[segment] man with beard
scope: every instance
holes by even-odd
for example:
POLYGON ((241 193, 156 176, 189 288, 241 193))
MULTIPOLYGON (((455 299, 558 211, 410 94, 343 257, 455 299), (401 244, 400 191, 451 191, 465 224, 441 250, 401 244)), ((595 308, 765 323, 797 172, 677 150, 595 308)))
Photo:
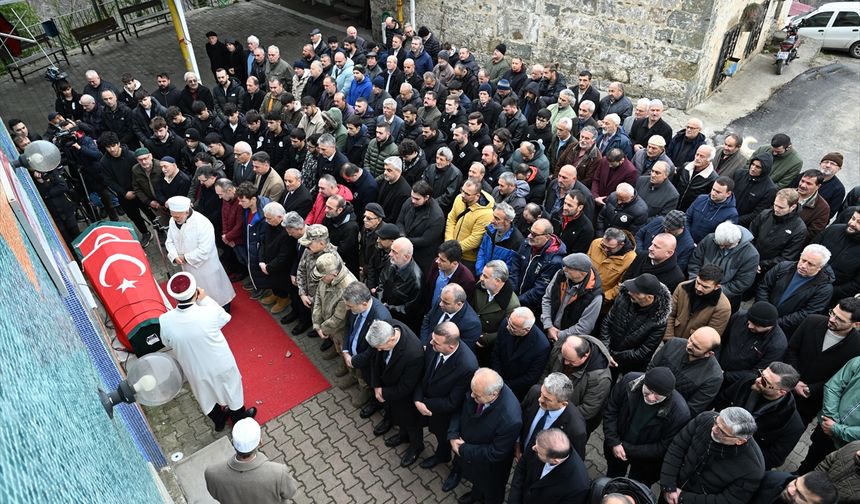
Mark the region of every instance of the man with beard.
POLYGON ((400 157, 391 156, 385 159, 384 164, 383 177, 384 181, 379 187, 377 198, 378 202, 385 213, 386 222, 396 222, 400 213, 401 209, 410 196, 411 189, 409 184, 402 175, 403 167, 403 163, 400 157))
POLYGON ((798 203, 799 207, 799 215, 806 225, 807 231, 807 243, 812 241, 828 224, 830 217, 830 208, 826 201, 819 193, 819 189, 823 183, 824 177, 823 173, 815 169, 811 169, 803 172, 797 185, 797 191, 800 198, 798 203))
POLYGON ((778 188, 770 178, 773 161, 773 157, 769 153, 766 152, 752 156, 748 169, 738 169, 733 176, 735 187, 734 191, 736 196, 738 215, 738 224, 742 226, 749 226, 751 221, 764 210, 771 206, 778 188))
POLYGON ((661 470, 660 484, 663 502, 671 504, 709 500, 726 504, 746 504, 757 489, 764 474, 764 461, 760 450, 753 438, 756 428, 755 420, 750 413, 740 407, 728 407, 719 412, 705 412, 698 415, 680 431, 669 446, 661 470))
POLYGON ((251 110, 257 111, 261 108, 266 92, 261 89, 259 79, 254 76, 250 76, 246 79, 245 86, 247 91, 243 98, 240 109, 244 114, 251 110))
POLYGON ((771 268, 784 261, 794 261, 799 258, 802 247, 806 240, 806 227, 796 211, 799 197, 796 190, 787 188, 778 191, 773 203, 772 209, 764 210, 749 223, 749 229, 753 236, 753 243, 758 251, 760 258, 757 281, 761 279, 771 268))
POLYGON ((145 145, 148 149, 157 160, 167 156, 173 157, 175 159, 181 159, 184 142, 179 136, 169 129, 164 118, 156 117, 150 123, 153 133, 145 145))
POLYGON ((425 180, 419 180, 412 185, 410 201, 403 204, 397 220, 397 224, 403 232, 405 237, 410 239, 418 253, 415 257, 415 261, 422 271, 427 271, 436 256, 436 252, 439 246, 443 242, 445 226, 445 215, 437 202, 433 197, 433 187, 425 180))
POLYGON ((824 175, 824 179, 819 189, 820 196, 825 199, 830 207, 830 217, 832 218, 841 204, 845 196, 845 187, 836 175, 841 169, 843 164, 844 158, 842 154, 838 152, 832 152, 825 155, 822 159, 818 168, 824 175))
POLYGON ((647 116, 634 121, 631 127, 629 135, 635 151, 637 151, 645 147, 652 136, 657 135, 663 137, 667 145, 670 143, 673 132, 671 127, 662 117, 664 109, 663 103, 658 99, 654 99, 649 103, 647 116))
POLYGON ((755 376, 756 370, 763 369, 783 356, 787 347, 787 338, 777 323, 778 313, 775 306, 765 301, 755 302, 748 310, 740 310, 731 316, 726 329, 721 338, 721 346, 718 353, 718 359, 724 372, 726 386, 755 376))
POLYGON ((803 162, 796 150, 794 149, 789 136, 783 133, 778 133, 772 137, 770 144, 759 147, 752 155, 752 159, 755 159, 758 154, 768 153, 773 156, 773 168, 770 174, 770 177, 779 189, 788 187, 793 179, 800 174, 802 168, 803 162))
POLYGON ((659 479, 661 465, 666 451, 674 438, 691 417, 683 396, 675 389, 675 378, 670 369, 663 367, 654 367, 646 373, 638 372, 626 374, 614 388, 603 415, 604 453, 607 463, 607 477, 628 477, 650 485, 659 479))
POLYGON ((614 113, 618 114, 621 119, 623 124, 632 113, 633 105, 629 98, 624 93, 623 83, 615 81, 610 83, 607 88, 607 96, 601 99, 599 105, 600 114, 597 117, 602 120, 606 115, 614 113))
POLYGON ((830 264, 835 276, 835 281, 833 287, 833 300, 837 300, 860 292, 860 261, 856 261, 860 253, 860 209, 856 206, 847 224, 833 224, 826 229, 817 237, 816 242, 826 247, 832 254, 830 264))
POLYGON ((564 197, 561 210, 557 218, 553 217, 552 220, 555 233, 566 247, 567 251, 571 253, 586 253, 594 237, 594 230, 591 221, 585 214, 586 195, 578 189, 570 189, 564 197))
POLYGON ((147 220, 154 220, 154 215, 150 209, 143 206, 137 198, 133 188, 133 179, 132 168, 137 162, 136 156, 148 154, 148 150, 144 148, 133 154, 127 147, 121 145, 117 135, 111 132, 105 132, 99 140, 100 146, 105 149, 105 153, 99 162, 99 166, 107 184, 117 196, 120 206, 135 225, 140 235, 141 244, 145 248, 149 243, 152 237, 147 226, 147 220))
POLYGON ((719 391, 724 378, 715 353, 721 342, 720 334, 712 327, 702 327, 693 332, 688 339, 680 338, 671 338, 657 351, 648 366, 648 370, 658 366, 664 366, 671 369, 676 378, 676 388, 686 400, 692 416, 708 409, 719 391))
POLYGON ((717 148, 713 163, 715 169, 720 176, 724 176, 732 178, 738 170, 743 170, 748 163, 748 158, 739 152, 742 144, 742 139, 740 135, 736 133, 728 133, 723 141, 723 145, 717 148))
POLYGON ((818 471, 808 473, 798 476, 792 473, 777 471, 770 471, 765 474, 758 491, 750 503, 755 504, 835 504, 839 495, 836 488, 827 473, 818 471))
POLYGON ((479 85, 478 99, 472 102, 470 111, 474 113, 478 112, 482 114, 482 120, 487 129, 487 133, 494 130, 497 124, 499 115, 502 110, 501 105, 492 99, 492 88, 488 89, 489 85, 479 85))
POLYGON ((132 129, 132 115, 131 111, 126 104, 119 101, 116 94, 113 90, 107 89, 101 92, 101 98, 104 104, 102 111, 102 119, 105 131, 110 131, 116 134, 119 138, 120 143, 131 148, 136 148, 138 145, 137 139, 132 129))
POLYGON ((731 312, 730 302, 720 289, 720 282, 723 275, 722 267, 712 264, 706 264, 698 272, 698 276, 693 280, 683 282, 673 291, 672 308, 668 321, 664 341, 677 337, 682 338, 687 338, 696 330, 703 327, 709 327, 715 329, 718 333, 722 333, 727 325, 731 312))
POLYGON ((715 402, 715 409, 730 406, 742 407, 754 416, 757 427, 754 438, 762 452, 765 464, 765 470, 781 466, 805 430, 805 426, 802 422, 795 406, 795 401, 791 392, 799 379, 799 373, 789 365, 775 360, 764 368, 757 368, 757 375, 739 381, 722 392, 715 402))
POLYGON ((209 110, 215 110, 214 99, 210 89, 200 85, 198 77, 192 72, 186 72, 184 76, 185 86, 180 93, 180 101, 179 106, 183 113, 189 115, 193 115, 192 104, 196 101, 202 101, 209 110))
POLYGON ((665 232, 655 235, 646 253, 638 252, 636 257, 622 277, 622 281, 635 278, 644 273, 651 273, 672 292, 685 278, 677 264, 676 255, 677 239, 670 233, 665 232))
POLYGON ((153 95, 158 102, 166 108, 179 105, 180 97, 180 91, 175 88, 171 83, 169 74, 162 72, 157 74, 156 78, 157 88, 153 95))
POLYGON ((638 177, 635 188, 638 195, 644 200, 648 207, 648 218, 650 219, 656 216, 664 216, 676 208, 679 197, 677 190, 669 180, 669 173, 671 168, 668 163, 661 161, 657 161, 652 167, 649 174, 638 177))

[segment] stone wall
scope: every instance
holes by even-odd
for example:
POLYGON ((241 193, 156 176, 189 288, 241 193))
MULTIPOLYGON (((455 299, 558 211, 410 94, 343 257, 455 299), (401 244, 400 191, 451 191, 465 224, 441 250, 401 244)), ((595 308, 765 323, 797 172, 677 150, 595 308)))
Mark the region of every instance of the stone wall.
MULTIPOLYGON (((416 0, 417 25, 428 25, 441 40, 456 46, 468 45, 482 62, 486 61, 497 43, 504 41, 508 47, 508 56, 522 56, 527 64, 559 62, 569 85, 581 69, 588 69, 596 76, 599 89, 605 90, 608 81, 617 80, 625 83, 629 95, 661 98, 670 106, 686 109, 707 96, 725 31, 737 22, 748 0, 583 0, 575 2, 559 0, 509 0, 469 3, 452 0, 416 0)), ((396 5, 393 1, 371 0, 374 21, 380 20, 382 11, 395 12, 396 5)), ((409 3, 404 1, 404 19, 409 19, 409 3)))

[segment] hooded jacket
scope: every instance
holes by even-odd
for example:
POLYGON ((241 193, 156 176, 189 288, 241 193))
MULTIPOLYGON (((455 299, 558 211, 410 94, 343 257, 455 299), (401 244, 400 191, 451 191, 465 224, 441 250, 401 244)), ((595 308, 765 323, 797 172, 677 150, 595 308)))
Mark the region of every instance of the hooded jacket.
POLYGON ((515 167, 521 163, 526 163, 531 166, 536 167, 542 180, 546 181, 550 175, 550 168, 549 161, 544 152, 544 146, 538 142, 532 142, 536 149, 533 158, 529 161, 523 161, 522 154, 519 149, 514 150, 510 158, 506 163, 506 165, 511 172, 515 172, 515 167))
POLYGON ((494 202, 492 196, 482 190, 477 202, 467 207, 461 195, 457 196, 447 218, 445 233, 445 240, 456 240, 462 245, 462 260, 474 263, 477 257, 477 251, 487 227, 492 220, 494 202))
POLYGON ((730 194, 724 201, 717 203, 710 198, 710 194, 703 194, 698 196, 686 211, 686 226, 689 230, 695 242, 699 242, 708 234, 714 232, 717 226, 722 222, 729 221, 737 224, 738 214, 736 207, 736 202, 734 194, 730 194))
POLYGON ((756 301, 767 301, 777 307, 779 315, 778 323, 789 339, 800 324, 810 315, 824 313, 828 306, 832 297, 834 277, 832 268, 828 265, 821 269, 813 278, 790 294, 784 301, 780 303, 784 293, 789 286, 797 270, 797 261, 784 261, 775 266, 767 273, 757 289, 756 301))
POLYGON ((520 216, 527 203, 526 199, 530 192, 530 187, 527 181, 517 179, 515 183, 515 189, 509 194, 503 197, 500 193, 498 186, 493 189, 491 195, 496 204, 504 202, 507 203, 513 207, 517 216, 520 216))
POLYGON ((336 107, 331 107, 329 110, 323 113, 323 118, 326 123, 326 127, 331 134, 336 138, 336 147, 339 152, 345 152, 348 134, 343 122, 343 112, 336 107))
POLYGON ((660 485, 663 491, 673 491, 678 488, 682 489, 683 503, 688 504, 745 504, 750 500, 764 475, 764 458, 756 442, 752 439, 741 445, 726 445, 713 441, 711 437, 711 430, 718 414, 714 412, 703 412, 690 421, 674 438, 665 455, 661 472, 660 485))
POLYGON ((570 397, 570 403, 577 406, 589 425, 599 422, 605 404, 609 396, 612 381, 609 366, 610 352, 599 339, 589 335, 576 335, 589 343, 590 347, 589 358, 584 364, 577 368, 566 367, 561 352, 564 340, 560 338, 553 347, 541 380, 551 373, 560 371, 570 378, 573 384, 573 392, 570 397))
POLYGON ((529 81, 526 85, 522 93, 520 93, 519 108, 526 120, 527 124, 534 124, 537 113, 543 106, 540 100, 541 83, 533 81, 529 81), (530 92, 533 98, 528 97, 530 92))
POLYGON ((556 272, 541 299, 541 306, 540 319, 545 330, 555 327, 559 330, 558 339, 562 340, 571 335, 592 334, 602 305, 601 288, 601 280, 598 273, 592 268, 583 280, 573 286, 562 269, 556 272))
POLYGON ((770 177, 773 164, 773 158, 769 152, 763 152, 752 156, 751 160, 759 160, 762 167, 760 176, 755 177, 751 176, 748 169, 739 170, 734 173, 733 178, 735 185, 733 193, 737 199, 738 225, 747 226, 762 211, 772 206, 777 189, 770 177))
POLYGON ((339 216, 332 218, 327 217, 323 220, 323 224, 328 228, 330 242, 337 246, 346 267, 355 274, 359 272, 359 252, 358 237, 360 228, 351 202, 346 202, 343 210, 339 216))
POLYGON ((771 208, 763 211, 753 219, 748 228, 754 237, 754 244, 760 255, 760 265, 763 274, 782 261, 796 261, 800 255, 807 236, 806 227, 796 211, 784 216, 776 216, 771 208))
POLYGON ((770 178, 779 189, 788 187, 793 179, 800 174, 803 165, 803 161, 794 148, 789 149, 787 152, 779 156, 773 155, 773 148, 769 145, 764 145, 755 150, 752 156, 752 159, 763 153, 771 154, 773 161, 772 170, 769 174, 770 178))
POLYGON ((501 239, 496 239, 497 230, 491 222, 486 228, 486 232, 484 233, 479 246, 475 263, 475 272, 481 272, 486 264, 493 260, 500 260, 506 263, 509 271, 520 247, 524 240, 524 238, 520 232, 515 226, 511 225, 510 229, 502 235, 501 239))
POLYGON ((846 232, 847 224, 833 224, 817 236, 816 243, 826 246, 832 255, 828 264, 834 272, 835 280, 833 294, 833 300, 837 301, 845 297, 853 296, 860 291, 860 263, 857 259, 860 255, 860 233, 850 234, 846 232))
POLYGON ((752 236, 745 228, 741 228, 742 234, 741 240, 738 245, 724 252, 715 241, 713 233, 707 235, 697 246, 688 265, 688 274, 690 278, 696 277, 699 270, 704 264, 713 263, 723 268, 723 277, 720 283, 723 293, 730 298, 741 296, 745 292, 754 284, 759 259, 759 255, 752 243, 752 236))
POLYGON ((551 235, 548 241, 537 254, 533 253, 531 245, 525 240, 517 252, 518 257, 514 259, 510 272, 509 278, 518 295, 521 305, 533 308, 539 307, 547 286, 555 273, 561 269, 563 257, 567 254, 566 247, 557 236, 551 235))
POLYGON ((608 255, 601 246, 602 238, 597 238, 593 240, 588 250, 587 254, 591 260, 594 268, 599 272, 604 291, 604 298, 608 301, 612 301, 618 293, 613 289, 619 284, 624 273, 630 266, 636 257, 635 246, 635 241, 633 237, 629 232, 625 231, 627 235, 627 239, 620 249, 616 252, 608 255))
POLYGON ((621 285, 619 294, 600 327, 600 339, 608 347, 610 354, 618 365, 618 371, 623 374, 632 371, 644 372, 655 351, 662 341, 671 308, 671 293, 665 285, 661 285, 661 292, 655 295, 652 304, 644 308, 632 302, 627 287, 621 285))

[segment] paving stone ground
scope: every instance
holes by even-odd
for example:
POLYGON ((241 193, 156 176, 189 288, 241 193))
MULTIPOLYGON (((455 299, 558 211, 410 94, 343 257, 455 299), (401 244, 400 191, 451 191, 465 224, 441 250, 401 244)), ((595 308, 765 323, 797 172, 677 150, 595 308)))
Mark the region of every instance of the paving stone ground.
MULTIPOLYGON (((440 490, 449 468, 441 465, 433 470, 399 468, 399 460, 406 447, 385 448, 382 438, 373 437, 372 424, 379 419, 361 420, 356 409, 351 406, 349 392, 334 387, 313 397, 265 425, 262 451, 272 459, 289 465, 300 487, 296 503, 357 503, 452 503, 470 487, 465 483, 448 495, 440 490)), ((187 22, 196 42, 198 64, 208 85, 212 84, 205 53, 203 34, 210 29, 242 39, 253 31, 265 44, 274 43, 280 46, 284 59, 294 60, 311 26, 320 26, 326 34, 335 32, 327 22, 315 22, 268 3, 255 1, 238 3, 224 8, 209 8, 189 13, 187 22)), ((174 83, 181 83, 184 68, 172 27, 166 26, 144 32, 138 40, 131 36, 128 44, 112 41, 94 44, 95 56, 83 55, 75 49, 69 73, 77 90, 85 83, 83 75, 88 68, 96 68, 105 79, 116 83, 123 72, 131 72, 149 88, 154 88, 154 74, 167 69, 174 77, 174 83)), ((167 457, 176 452, 190 455, 227 433, 215 433, 186 386, 176 399, 164 406, 144 409, 167 457)), ((0 80, 0 113, 4 118, 19 117, 29 124, 32 131, 42 132, 54 99, 49 83, 35 73, 26 84, 13 83, 7 75, 0 80)), ((334 379, 335 361, 322 360, 317 341, 301 336, 296 338, 297 344, 330 381, 334 379)), ((590 476, 595 477, 606 471, 602 453, 602 432, 599 428, 588 441, 586 463, 590 476)), ((808 433, 786 463, 786 468, 795 469, 808 445, 808 433)), ((428 435, 426 455, 435 441, 428 435)), ((173 491, 178 503, 184 500, 173 491)), ((286 334, 278 334, 271 337, 291 337, 286 334)), ((160 262, 153 257, 153 267, 160 262)), ((332 19, 329 12, 322 16, 332 19)))

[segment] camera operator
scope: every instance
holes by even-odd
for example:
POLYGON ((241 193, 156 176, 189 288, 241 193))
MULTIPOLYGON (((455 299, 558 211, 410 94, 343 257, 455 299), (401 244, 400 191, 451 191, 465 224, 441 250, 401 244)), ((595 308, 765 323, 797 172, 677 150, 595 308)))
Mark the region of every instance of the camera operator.
POLYGON ((73 176, 79 176, 84 185, 81 200, 89 200, 89 192, 98 194, 110 220, 119 221, 118 214, 112 203, 112 195, 100 169, 99 162, 102 156, 94 139, 85 132, 90 128, 88 124, 82 122, 79 126, 67 119, 60 127, 61 131, 54 137, 54 142, 60 150, 64 164, 68 165, 73 176))
MULTIPOLYGON (((51 171, 42 173, 31 169, 30 173, 43 200, 48 210, 55 222, 64 240, 70 248, 73 240, 77 237, 80 232, 76 217, 76 204, 72 198, 69 186, 64 177, 62 166, 51 171)), ((13 139, 16 146, 29 143, 29 139, 24 135, 16 135, 13 139)))

